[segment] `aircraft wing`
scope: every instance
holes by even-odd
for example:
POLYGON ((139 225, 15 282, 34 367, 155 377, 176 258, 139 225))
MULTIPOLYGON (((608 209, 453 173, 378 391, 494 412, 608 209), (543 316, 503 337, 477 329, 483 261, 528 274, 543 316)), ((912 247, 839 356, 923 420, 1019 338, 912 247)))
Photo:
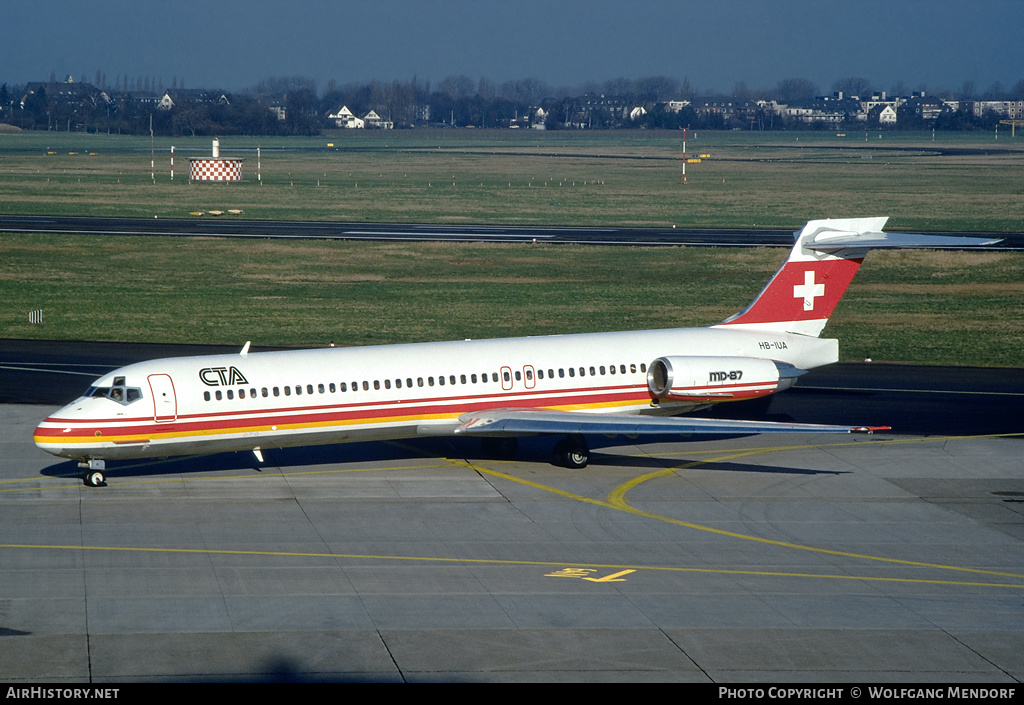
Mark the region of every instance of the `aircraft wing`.
POLYGON ((510 408, 503 408, 470 412, 459 417, 460 426, 455 430, 456 434, 487 436, 506 436, 551 434, 647 435, 692 434, 705 435, 779 433, 869 433, 875 431, 889 430, 889 427, 877 427, 768 422, 690 417, 625 415, 510 408))

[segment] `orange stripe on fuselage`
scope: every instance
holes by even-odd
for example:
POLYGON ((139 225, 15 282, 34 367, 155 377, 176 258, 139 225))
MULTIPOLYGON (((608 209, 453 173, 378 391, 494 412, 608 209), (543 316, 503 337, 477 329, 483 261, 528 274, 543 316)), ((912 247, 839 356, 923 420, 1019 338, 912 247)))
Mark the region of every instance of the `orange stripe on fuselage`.
POLYGON ((319 428, 329 429, 345 426, 383 427, 440 419, 453 419, 470 411, 513 406, 571 411, 595 411, 648 405, 650 397, 646 387, 632 386, 628 387, 609 387, 579 390, 558 390, 551 392, 526 392, 429 399, 364 402, 356 404, 226 411, 213 414, 196 414, 181 416, 174 422, 157 423, 150 417, 131 419, 70 419, 55 417, 47 418, 35 433, 35 442, 72 444, 141 442, 145 441, 319 428))

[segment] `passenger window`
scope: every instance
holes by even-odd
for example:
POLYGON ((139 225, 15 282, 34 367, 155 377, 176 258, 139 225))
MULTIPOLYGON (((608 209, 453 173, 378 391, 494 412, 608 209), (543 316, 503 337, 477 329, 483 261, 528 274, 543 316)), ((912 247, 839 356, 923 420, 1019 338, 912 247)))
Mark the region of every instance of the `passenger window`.
POLYGON ((643 372, 641 373, 646 372, 646 365, 645 363, 641 363, 640 366, 640 371, 643 372))
POLYGON ((626 367, 623 363, 621 366, 620 364, 620 373, 625 374, 626 372, 626 367))
MULTIPOLYGON (((396 379, 395 384, 398 389, 402 388, 402 381, 399 377, 399 379, 396 379)), ((385 385, 387 388, 391 388, 388 382, 386 380, 385 385)))
POLYGON ((575 377, 575 368, 570 368, 568 370, 570 378, 571 377, 575 377))
POLYGON ((216 390, 218 391, 215 391, 215 397, 218 401, 222 400, 222 393, 220 390, 216 390))
MULTIPOLYGON (((542 369, 538 369, 537 374, 538 379, 544 379, 544 370, 542 369)), ((528 379, 529 377, 529 372, 528 374, 528 379)))
POLYGON ((276 397, 280 396, 280 388, 275 386, 274 388, 273 386, 273 393, 274 397, 276 397))
POLYGON ((203 395, 205 401, 209 401, 211 400, 211 396, 209 391, 204 391, 203 395))
POLYGON ((290 386, 285 386, 284 388, 284 392, 285 396, 290 396, 291 394, 291 390, 290 386))
MULTIPOLYGON (((364 391, 368 391, 369 390, 369 386, 368 381, 363 381, 362 386, 362 387, 364 391)), ((379 389, 379 385, 375 381, 375 389, 379 389)))
POLYGON ((434 377, 430 376, 429 378, 428 376, 428 386, 432 387, 433 385, 434 387, 434 377))
POLYGON ((511 381, 510 373, 507 370, 502 372, 502 376, 504 381, 507 382, 511 381))
POLYGON ((234 395, 233 390, 229 389, 228 389, 226 393, 227 397, 228 400, 232 400, 234 399, 234 395))
POLYGON ((461 384, 466 384, 467 382, 467 380, 466 375, 462 374, 464 375, 460 375, 460 380, 461 384))
POLYGON ((339 385, 341 393, 342 392, 346 392, 347 390, 347 385, 344 381, 339 385))
POLYGON ((636 371, 636 366, 635 364, 631 364, 630 367, 630 371, 631 373, 635 373, 636 371))
POLYGON ((559 368, 558 374, 559 378, 564 378, 565 374, 564 373, 564 368, 559 368))
MULTIPOLYGON (((321 382, 318 386, 318 391, 321 395, 325 393, 325 387, 321 382)), ((310 388, 310 393, 312 393, 312 391, 310 388)))
POLYGON ((471 375, 471 382, 474 384, 478 383, 477 382, 477 376, 475 373, 471 375))
MULTIPOLYGON (((336 390, 335 383, 330 383, 329 385, 329 389, 330 393, 335 393, 336 390)), ((322 390, 322 384, 321 386, 321 392, 322 390)))
POLYGON ((443 376, 439 376, 438 378, 438 382, 440 386, 444 386, 445 384, 445 377, 443 376))
POLYGON ((268 388, 263 387, 265 388, 261 388, 261 393, 263 398, 264 397, 265 398, 269 396, 268 392, 268 388))
POLYGON ((245 389, 242 389, 238 390, 238 395, 240 399, 245 399, 246 397, 246 393, 245 389))
POLYGON ((379 390, 380 388, 380 383, 378 380, 374 380, 373 385, 373 386, 375 390, 379 390))
POLYGON ((424 381, 422 377, 418 377, 417 380, 417 386, 419 387, 423 387, 424 385, 424 381))
POLYGON ((601 375, 605 375, 605 373, 606 371, 604 366, 600 366, 599 369, 599 371, 601 375))
MULTIPOLYGON (((302 389, 302 385, 296 385, 295 390, 295 394, 297 395, 301 395, 303 390, 302 389)), ((287 390, 286 393, 287 395, 287 390)))

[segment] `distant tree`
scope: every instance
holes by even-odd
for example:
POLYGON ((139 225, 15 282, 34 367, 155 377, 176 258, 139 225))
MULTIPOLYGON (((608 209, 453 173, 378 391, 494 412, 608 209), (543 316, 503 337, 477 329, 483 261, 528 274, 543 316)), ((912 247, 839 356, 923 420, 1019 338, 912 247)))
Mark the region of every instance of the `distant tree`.
POLYGON ((776 89, 777 100, 782 103, 790 103, 809 100, 813 99, 817 94, 818 90, 816 85, 808 79, 798 78, 789 78, 784 80, 779 83, 776 89))
POLYGON ((873 90, 871 83, 868 79, 859 77, 851 77, 837 80, 832 87, 833 92, 842 92, 845 97, 855 96, 866 97, 870 96, 873 90))
POLYGON ((1007 95, 1002 86, 1001 82, 995 81, 985 92, 983 95, 983 100, 1007 100, 1007 95))
POLYGON ((685 100, 691 100, 695 97, 695 92, 690 83, 688 77, 684 77, 684 79, 680 91, 680 97, 685 100))

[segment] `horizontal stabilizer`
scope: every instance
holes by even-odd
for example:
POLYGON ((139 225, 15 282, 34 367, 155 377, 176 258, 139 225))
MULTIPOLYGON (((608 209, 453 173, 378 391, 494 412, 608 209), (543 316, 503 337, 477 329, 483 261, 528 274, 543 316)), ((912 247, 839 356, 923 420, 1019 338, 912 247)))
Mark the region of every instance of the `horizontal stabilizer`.
POLYGON ((986 247, 1002 242, 1002 238, 985 238, 920 234, 896 232, 857 232, 822 230, 811 239, 802 243, 805 248, 820 251, 831 251, 847 249, 881 249, 888 248, 911 249, 928 249, 986 247))
POLYGON ((458 434, 489 436, 506 436, 556 434, 644 435, 691 434, 708 435, 780 433, 846 433, 885 430, 889 427, 863 427, 700 418, 605 414, 523 409, 491 409, 467 413, 459 418, 461 424, 454 432, 458 434))

